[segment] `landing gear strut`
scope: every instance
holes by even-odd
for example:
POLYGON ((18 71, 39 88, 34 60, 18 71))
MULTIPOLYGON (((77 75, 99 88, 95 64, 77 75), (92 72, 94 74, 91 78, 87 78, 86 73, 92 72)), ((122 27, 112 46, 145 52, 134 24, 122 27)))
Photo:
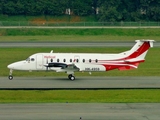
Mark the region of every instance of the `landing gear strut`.
POLYGON ((12 74, 13 70, 11 68, 10 71, 8 78, 10 80, 14 79, 13 78, 12 74))
POLYGON ((75 75, 74 77, 71 73, 70 75, 69 73, 68 78, 73 81, 75 80, 75 75))

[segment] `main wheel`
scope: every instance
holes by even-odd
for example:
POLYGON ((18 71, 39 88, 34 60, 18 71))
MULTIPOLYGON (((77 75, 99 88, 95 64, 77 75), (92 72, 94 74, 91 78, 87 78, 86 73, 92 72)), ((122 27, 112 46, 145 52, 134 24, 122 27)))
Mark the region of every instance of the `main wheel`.
POLYGON ((68 78, 73 81, 75 80, 75 75, 74 77, 71 73, 70 75, 69 73, 68 78))
POLYGON ((8 77, 9 80, 12 80, 13 78, 12 74, 11 76, 10 74, 8 77))
POLYGON ((70 80, 74 81, 75 79, 75 77, 73 76, 71 76, 70 80))
POLYGON ((72 75, 73 74, 69 74, 68 77, 68 79, 71 79, 72 75))

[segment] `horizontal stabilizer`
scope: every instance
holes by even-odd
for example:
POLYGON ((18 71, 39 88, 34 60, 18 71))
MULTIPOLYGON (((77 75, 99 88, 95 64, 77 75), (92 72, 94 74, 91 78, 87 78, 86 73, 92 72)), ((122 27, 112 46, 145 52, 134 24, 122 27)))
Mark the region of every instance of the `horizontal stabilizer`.
POLYGON ((155 42, 155 40, 134 40, 137 42, 144 42, 142 43, 147 42, 149 42, 151 48, 152 46, 153 48, 153 42, 155 42))
POLYGON ((123 60, 127 63, 140 62, 144 62, 146 60, 142 59, 134 58, 133 59, 123 60))

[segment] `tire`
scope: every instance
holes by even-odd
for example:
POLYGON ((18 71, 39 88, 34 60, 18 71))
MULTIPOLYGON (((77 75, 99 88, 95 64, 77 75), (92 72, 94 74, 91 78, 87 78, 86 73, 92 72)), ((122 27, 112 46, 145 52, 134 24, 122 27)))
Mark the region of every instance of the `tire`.
POLYGON ((70 80, 73 81, 75 80, 75 77, 73 76, 71 76, 70 80))
POLYGON ((69 74, 68 76, 68 80, 69 78, 71 81, 72 74, 69 74))
POLYGON ((12 74, 11 76, 10 74, 8 77, 9 80, 12 80, 13 78, 12 74))

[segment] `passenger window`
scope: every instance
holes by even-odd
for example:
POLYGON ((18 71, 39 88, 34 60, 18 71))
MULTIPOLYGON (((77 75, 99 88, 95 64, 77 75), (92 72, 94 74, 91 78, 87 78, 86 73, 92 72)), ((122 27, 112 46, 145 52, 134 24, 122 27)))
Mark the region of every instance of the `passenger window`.
POLYGON ((51 62, 53 62, 53 59, 51 59, 51 62))
POLYGON ((76 59, 77 64, 79 61, 79 59, 76 59))
POLYGON ((66 62, 66 59, 64 59, 63 62, 66 62))
POLYGON ((70 62, 72 62, 72 59, 70 59, 70 62))
POLYGON ((32 58, 31 57, 31 61, 34 61, 36 59, 32 58))
POLYGON ((89 59, 89 62, 91 62, 91 59, 89 59))
POLYGON ((83 64, 85 61, 85 59, 83 59, 83 64))
POLYGON ((97 64, 98 60, 98 59, 96 59, 95 61, 97 64))
POLYGON ((57 59, 57 63, 58 62, 61 60, 57 59))

